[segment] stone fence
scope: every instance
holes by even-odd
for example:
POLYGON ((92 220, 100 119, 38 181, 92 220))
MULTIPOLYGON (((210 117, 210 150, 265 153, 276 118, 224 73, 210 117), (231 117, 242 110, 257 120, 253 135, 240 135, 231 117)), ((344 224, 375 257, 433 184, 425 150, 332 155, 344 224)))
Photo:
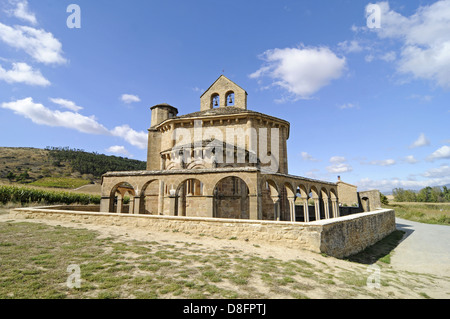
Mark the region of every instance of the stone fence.
POLYGON ((224 239, 229 239, 234 237, 238 240, 245 240, 256 244, 267 243, 283 247, 298 249, 303 249, 336 257, 341 258, 357 253, 374 244, 395 230, 395 212, 387 209, 306 223, 297 222, 225 219, 193 217, 147 215, 137 215, 109 213, 88 212, 86 208, 81 206, 85 211, 78 211, 72 206, 51 206, 53 207, 27 208, 18 208, 10 211, 10 217, 24 219, 43 219, 94 224, 142 228, 152 231, 175 231, 189 235, 198 235, 209 236, 224 239))

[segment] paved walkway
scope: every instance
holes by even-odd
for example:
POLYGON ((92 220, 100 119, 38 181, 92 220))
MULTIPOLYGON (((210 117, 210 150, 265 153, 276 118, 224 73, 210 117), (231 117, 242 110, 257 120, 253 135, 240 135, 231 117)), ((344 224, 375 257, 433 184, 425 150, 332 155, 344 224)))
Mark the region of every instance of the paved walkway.
POLYGON ((400 270, 407 270, 413 272, 436 274, 434 275, 450 276, 450 226, 425 224, 396 218, 397 229, 407 232, 398 246, 394 250, 393 256, 391 258, 391 266, 400 270))

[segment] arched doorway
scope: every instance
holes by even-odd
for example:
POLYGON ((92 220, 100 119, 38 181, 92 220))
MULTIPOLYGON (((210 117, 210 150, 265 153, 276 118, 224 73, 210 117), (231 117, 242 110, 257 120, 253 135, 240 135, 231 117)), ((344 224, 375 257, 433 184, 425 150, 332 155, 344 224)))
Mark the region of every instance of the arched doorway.
POLYGON ((213 216, 217 218, 249 219, 249 189, 246 183, 240 178, 235 176, 231 176, 222 179, 217 183, 213 191, 214 197, 214 211, 213 216))
POLYGON ((179 184, 176 190, 175 195, 175 199, 174 216, 201 216, 205 215, 206 209, 206 204, 203 187, 204 188, 203 183, 197 179, 187 179, 179 184))
MULTIPOLYGON (((310 209, 309 211, 308 201, 310 197, 309 198, 307 188, 304 184, 300 184, 297 186, 296 193, 296 197, 295 201, 296 209, 297 220, 300 221, 305 222, 309 222, 310 220, 310 215, 309 217, 310 209)), ((313 210, 310 211, 313 212, 313 210)))
POLYGON ((367 197, 362 197, 361 199, 362 203, 362 207, 364 211, 364 212, 368 212, 370 211, 370 207, 369 198, 367 197))
POLYGON ((134 199, 135 191, 132 185, 127 182, 122 182, 117 184, 111 189, 110 198, 110 207, 108 211, 118 213, 128 213, 130 209, 128 205, 127 206, 123 205, 129 202, 125 203, 125 196, 128 195, 127 198, 129 198, 130 204, 132 199, 134 199))
POLYGON ((140 201, 139 214, 143 214, 156 215, 158 214, 159 199, 160 189, 160 185, 159 180, 151 180, 146 183, 143 187, 141 192, 140 201))
POLYGON ((280 220, 280 194, 277 187, 276 183, 272 180, 264 180, 261 185, 262 203, 262 220, 280 220))

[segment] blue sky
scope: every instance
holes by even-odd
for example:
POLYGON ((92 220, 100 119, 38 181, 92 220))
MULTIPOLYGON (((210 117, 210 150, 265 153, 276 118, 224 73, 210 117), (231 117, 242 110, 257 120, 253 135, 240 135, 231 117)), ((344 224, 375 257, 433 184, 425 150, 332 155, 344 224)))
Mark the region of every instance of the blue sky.
POLYGON ((419 188, 450 183, 450 1, 402 1, 374 2, 377 10, 366 13, 370 1, 216 1, 70 0, 0 0, 0 125, 2 132, 0 146, 29 147, 63 146, 145 160, 147 129, 150 125, 150 106, 165 102, 177 107, 181 115, 200 110, 200 96, 222 73, 248 91, 248 108, 287 120, 292 124, 288 144, 289 173, 334 182, 339 174, 344 181, 357 185, 362 190, 376 188, 389 193, 394 187, 419 188), (81 9, 81 28, 69 28, 67 7, 73 3, 81 9), (379 16, 379 28, 372 28, 379 16))

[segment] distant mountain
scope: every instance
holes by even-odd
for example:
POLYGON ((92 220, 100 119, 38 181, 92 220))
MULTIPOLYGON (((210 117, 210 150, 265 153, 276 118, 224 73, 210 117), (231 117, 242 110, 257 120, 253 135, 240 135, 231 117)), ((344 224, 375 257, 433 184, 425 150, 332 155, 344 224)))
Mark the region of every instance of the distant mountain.
POLYGON ((31 182, 46 177, 69 177, 84 178, 92 180, 99 179, 101 175, 109 171, 121 171, 146 170, 146 162, 137 160, 114 156, 110 156, 102 154, 85 152, 84 150, 57 147, 47 147, 46 149, 26 148, 0 147, 0 180, 7 181, 8 177, 14 181, 31 182))

